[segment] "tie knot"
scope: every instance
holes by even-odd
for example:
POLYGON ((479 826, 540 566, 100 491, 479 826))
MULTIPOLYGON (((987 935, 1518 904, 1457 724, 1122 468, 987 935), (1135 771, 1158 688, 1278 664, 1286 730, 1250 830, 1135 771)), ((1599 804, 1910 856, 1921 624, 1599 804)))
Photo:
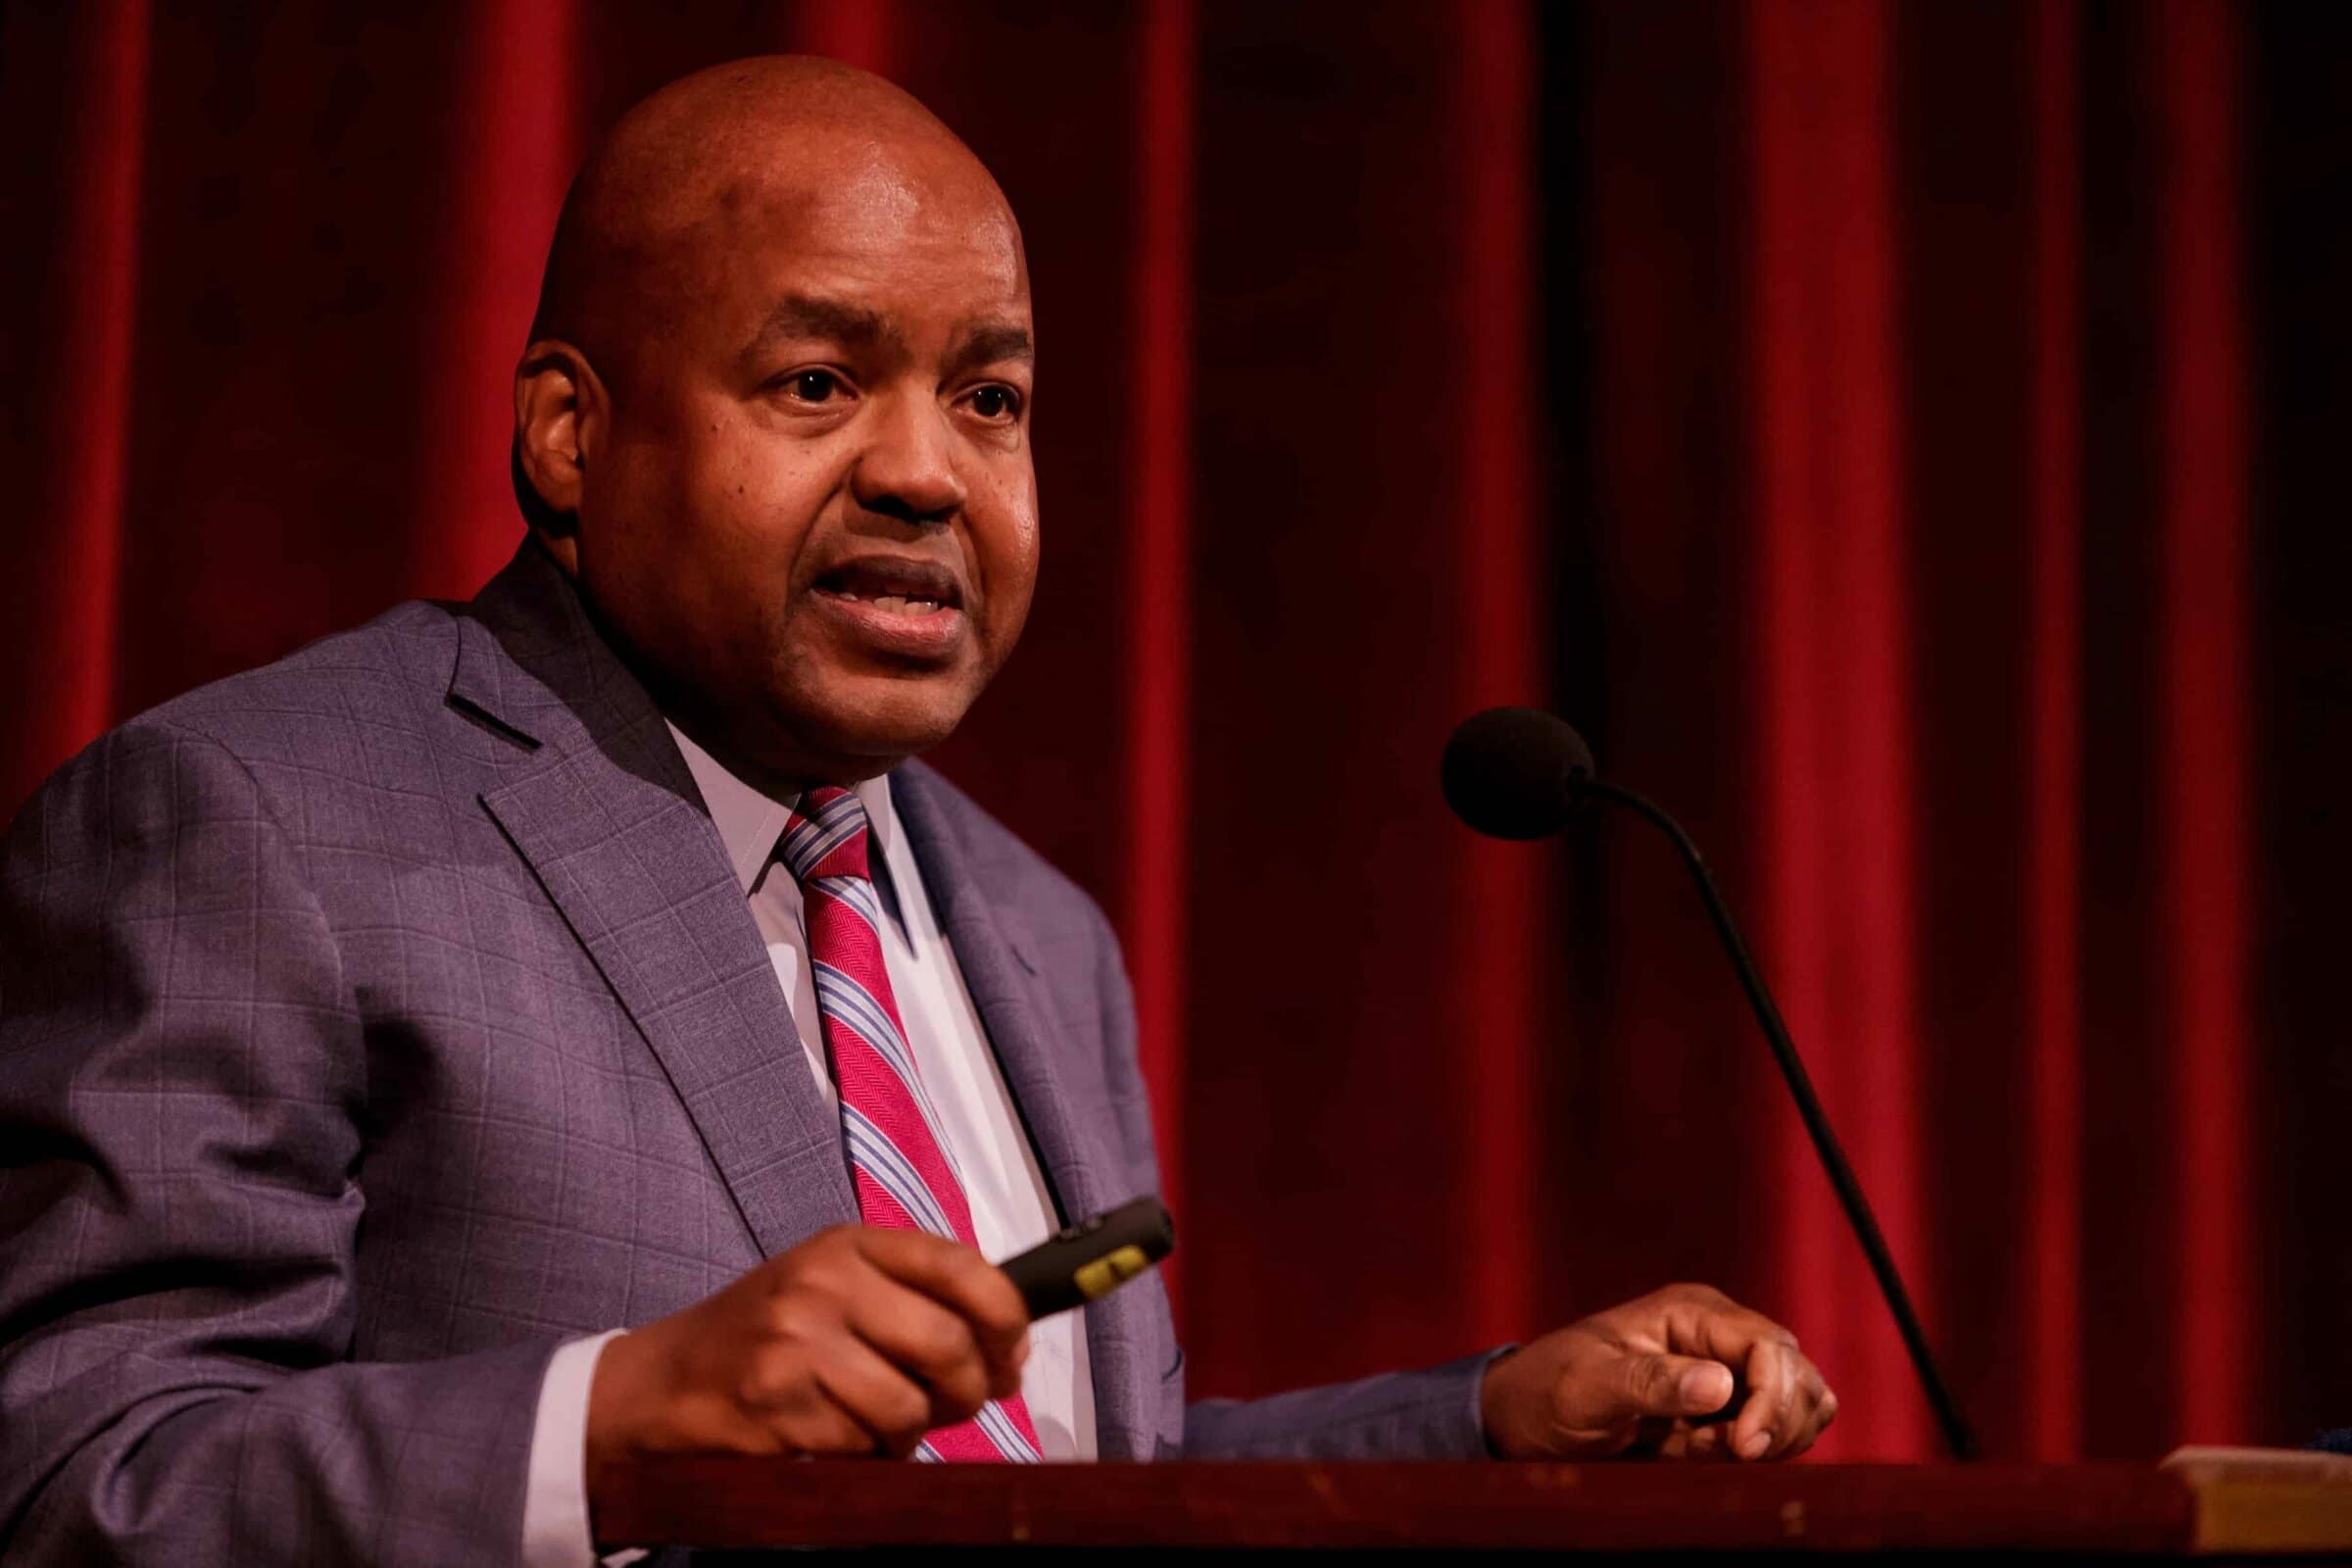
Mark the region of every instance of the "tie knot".
POLYGON ((833 877, 870 878, 868 859, 868 818, 858 798, 852 790, 828 786, 806 791, 789 821, 783 837, 781 856, 796 880, 805 885, 815 879, 833 877))

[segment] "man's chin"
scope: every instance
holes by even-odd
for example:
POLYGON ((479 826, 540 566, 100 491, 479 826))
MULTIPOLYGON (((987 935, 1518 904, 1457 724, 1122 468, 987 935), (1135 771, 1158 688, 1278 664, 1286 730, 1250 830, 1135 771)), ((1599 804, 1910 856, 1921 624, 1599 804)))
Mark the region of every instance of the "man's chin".
POLYGON ((830 684, 824 692, 804 695, 794 706, 791 724, 815 750, 838 765, 856 769, 862 776, 873 776, 945 741, 959 724, 974 695, 963 678, 945 674, 925 677, 854 677, 830 684))

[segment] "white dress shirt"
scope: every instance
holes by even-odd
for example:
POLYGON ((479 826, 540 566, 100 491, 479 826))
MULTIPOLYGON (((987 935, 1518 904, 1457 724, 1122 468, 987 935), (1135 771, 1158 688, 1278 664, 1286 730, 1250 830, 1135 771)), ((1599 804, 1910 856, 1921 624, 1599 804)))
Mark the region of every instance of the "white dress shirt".
MULTIPOLYGON (((870 863, 888 918, 883 935, 885 966, 918 1071, 939 1113, 951 1159, 962 1180, 980 1251, 1003 1260, 1046 1239, 1057 1227, 1050 1192, 893 808, 887 778, 876 778, 857 787, 871 825, 870 863)), ((716 826, 775 971, 800 1038, 776 1043, 778 1050, 799 1049, 827 1103, 838 1102, 822 1041, 799 884, 774 855, 794 803, 774 801, 736 777, 672 725, 671 731, 716 826)), ((543 1379, 530 1452, 523 1523, 525 1568, 581 1568, 596 1561, 587 1515, 584 1467, 586 1410, 596 1360, 616 1330, 560 1347, 543 1379)), ((1047 1460, 1092 1459, 1096 1454, 1094 1403, 1081 1312, 1068 1312, 1034 1325, 1022 1390, 1047 1460)))

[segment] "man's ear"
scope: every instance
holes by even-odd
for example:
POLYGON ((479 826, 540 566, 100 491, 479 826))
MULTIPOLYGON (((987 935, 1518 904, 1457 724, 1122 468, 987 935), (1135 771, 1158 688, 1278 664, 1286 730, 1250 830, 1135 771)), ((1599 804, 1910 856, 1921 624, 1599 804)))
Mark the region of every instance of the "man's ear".
POLYGON ((567 572, 577 573, 576 524, 594 448, 602 434, 608 402, 603 386, 584 355, 573 345, 554 338, 532 342, 518 364, 514 385, 515 413, 513 474, 517 500, 534 535, 567 572))

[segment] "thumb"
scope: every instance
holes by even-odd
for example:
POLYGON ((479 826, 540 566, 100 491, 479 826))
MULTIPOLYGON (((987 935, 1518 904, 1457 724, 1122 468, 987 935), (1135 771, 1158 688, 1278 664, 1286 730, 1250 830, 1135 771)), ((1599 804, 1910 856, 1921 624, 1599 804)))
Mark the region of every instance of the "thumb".
POLYGON ((1733 1370, 1714 1360, 1671 1354, 1630 1354, 1619 1360, 1613 1393, 1618 1416, 1693 1417, 1714 1414, 1728 1403, 1736 1390, 1733 1370))

